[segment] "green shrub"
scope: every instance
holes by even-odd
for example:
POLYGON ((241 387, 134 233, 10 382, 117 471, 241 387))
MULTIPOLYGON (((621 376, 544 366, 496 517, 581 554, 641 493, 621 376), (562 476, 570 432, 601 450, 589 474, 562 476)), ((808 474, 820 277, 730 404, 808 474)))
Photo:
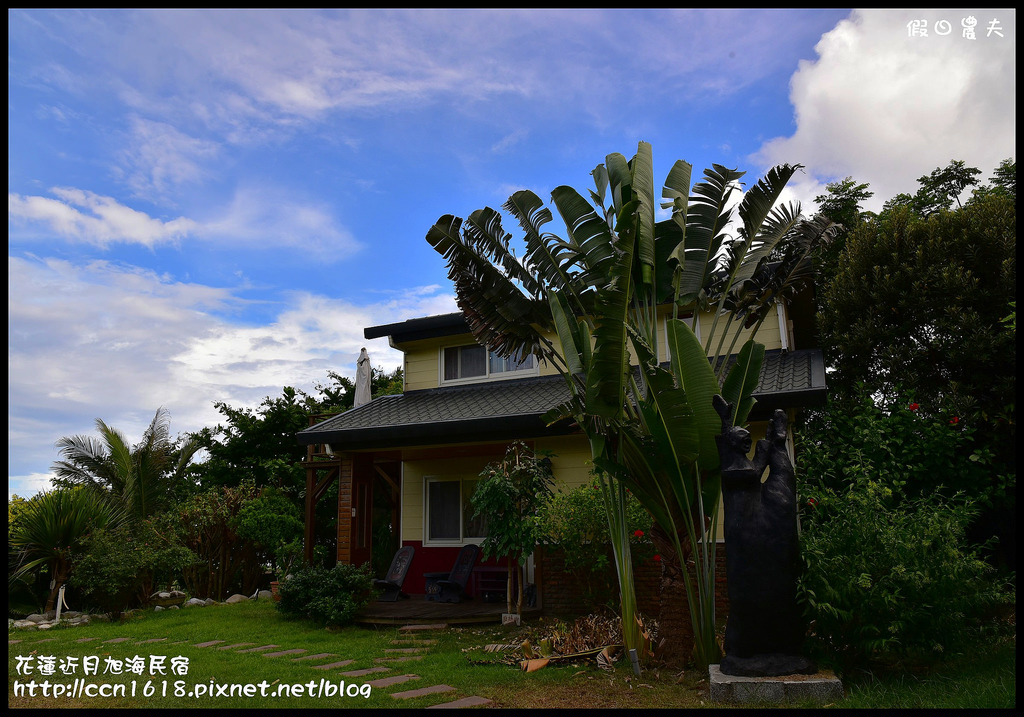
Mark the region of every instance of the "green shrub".
POLYGON ((151 519, 132 525, 123 525, 117 528, 103 528, 93 531, 76 557, 76 569, 69 581, 70 585, 79 588, 86 603, 116 616, 129 607, 143 604, 156 589, 171 587, 185 569, 198 561, 196 555, 179 543, 174 536, 159 530, 151 519))
POLYGON ((345 626, 353 622, 357 614, 369 601, 373 593, 373 576, 368 565, 358 566, 338 564, 329 570, 316 565, 303 568, 293 573, 292 577, 279 584, 280 599, 276 606, 283 614, 310 619, 315 622, 327 625, 345 626))
POLYGON ((906 657, 936 657, 964 644, 981 617, 1000 597, 992 577, 992 569, 967 546, 965 531, 973 512, 964 502, 937 497, 902 499, 892 489, 863 472, 846 490, 817 486, 803 486, 801 550, 806 569, 800 584, 811 625, 810 647, 845 671, 872 661, 906 657))
MULTIPOLYGON (((582 582, 586 599, 595 604, 606 594, 611 576, 611 554, 608 523, 597 480, 593 478, 589 483, 554 495, 539 516, 545 541, 562 549, 565 570, 577 576, 582 582)), ((654 549, 649 536, 653 525, 652 518, 635 497, 629 495, 626 506, 631 554, 636 565, 654 558, 654 549)))

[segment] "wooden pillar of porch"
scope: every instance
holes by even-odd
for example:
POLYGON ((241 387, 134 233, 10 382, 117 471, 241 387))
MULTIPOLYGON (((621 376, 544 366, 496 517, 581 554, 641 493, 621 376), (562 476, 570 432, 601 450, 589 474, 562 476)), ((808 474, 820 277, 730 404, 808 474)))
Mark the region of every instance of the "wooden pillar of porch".
MULTIPOLYGON (((332 452, 328 444, 312 444, 307 447, 307 454, 303 461, 306 473, 306 482, 304 520, 304 560, 307 565, 313 562, 316 528, 316 506, 335 480, 342 480, 339 490, 339 503, 344 492, 344 482, 342 478, 347 464, 349 479, 348 491, 351 495, 351 461, 332 452)), ((324 419, 323 416, 310 416, 310 426, 324 419)), ((341 534, 341 516, 339 512, 339 539, 341 534)), ((337 551, 341 552, 340 538, 337 551)))

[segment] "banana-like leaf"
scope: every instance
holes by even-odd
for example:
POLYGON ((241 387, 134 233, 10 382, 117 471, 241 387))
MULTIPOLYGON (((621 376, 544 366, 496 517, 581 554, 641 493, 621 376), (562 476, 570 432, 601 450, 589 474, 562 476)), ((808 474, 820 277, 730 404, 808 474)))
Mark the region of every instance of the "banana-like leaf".
POLYGON ((571 375, 583 374, 587 368, 584 362, 584 354, 581 346, 582 338, 579 326, 569 307, 567 299, 560 291, 553 290, 548 293, 554 327, 562 348, 562 353, 568 370, 571 375))
POLYGON ((564 222, 569 236, 569 244, 577 250, 584 274, 580 278, 586 285, 600 288, 609 271, 609 265, 615 258, 612 233, 607 221, 598 215, 590 204, 572 187, 560 186, 552 191, 552 200, 564 222))
POLYGON ((704 288, 716 264, 716 259, 724 237, 725 228, 731 217, 732 211, 728 206, 736 182, 746 173, 733 170, 714 164, 712 169, 705 169, 704 174, 706 181, 695 185, 688 206, 686 243, 684 249, 683 271, 680 282, 680 300, 684 303, 694 302, 704 288))
POLYGON ((572 267, 578 259, 577 252, 568 244, 555 235, 543 232, 542 227, 553 219, 550 210, 545 207, 537 195, 526 189, 513 194, 503 206, 508 211, 517 219, 524 232, 527 251, 524 257, 524 264, 529 272, 536 273, 539 284, 548 289, 555 289, 575 294, 577 290, 571 275, 572 267))
POLYGON ((743 426, 751 409, 756 402, 752 395, 757 386, 765 351, 765 346, 750 339, 744 344, 740 351, 736 362, 731 368, 722 388, 722 395, 733 408, 732 425, 743 426))
POLYGON ((626 378, 629 366, 626 338, 631 295, 632 267, 634 259, 632 235, 637 229, 638 221, 637 216, 638 202, 632 201, 620 212, 618 238, 614 247, 617 255, 607 269, 604 289, 598 297, 596 326, 594 332, 595 345, 592 354, 588 376, 586 403, 588 413, 608 419, 619 416, 624 408, 626 378))
POLYGON ((715 437, 720 431, 721 421, 712 404, 712 399, 720 390, 718 382, 705 352, 698 339, 686 323, 677 319, 668 319, 668 335, 673 373, 681 383, 694 414, 700 438, 700 448, 699 457, 701 470, 707 472, 717 471, 720 465, 715 437))

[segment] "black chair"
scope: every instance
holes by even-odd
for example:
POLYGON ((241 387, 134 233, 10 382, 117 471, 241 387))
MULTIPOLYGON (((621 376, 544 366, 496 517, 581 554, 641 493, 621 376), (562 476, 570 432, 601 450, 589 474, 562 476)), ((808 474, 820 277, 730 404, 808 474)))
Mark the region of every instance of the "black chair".
POLYGON ((396 601, 400 598, 404 599, 410 597, 401 590, 414 555, 414 547, 406 546, 399 549, 396 553, 384 579, 374 579, 374 587, 383 591, 377 601, 396 601))
POLYGON ((437 602, 452 602, 457 603, 469 598, 465 593, 465 588, 480 553, 479 545, 470 544, 465 546, 460 550, 453 567, 447 579, 437 580, 438 591, 437 602))

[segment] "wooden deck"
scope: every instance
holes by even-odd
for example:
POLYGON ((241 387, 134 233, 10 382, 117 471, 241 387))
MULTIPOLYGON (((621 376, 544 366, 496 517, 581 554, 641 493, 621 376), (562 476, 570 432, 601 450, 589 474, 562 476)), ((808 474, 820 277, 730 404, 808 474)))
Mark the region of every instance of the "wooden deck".
MULTIPOLYGON (((426 600, 424 595, 413 595, 408 599, 391 602, 372 602, 364 609, 356 620, 356 624, 375 625, 437 624, 457 625, 501 622, 501 615, 507 611, 506 602, 485 602, 475 599, 457 603, 443 603, 426 600)), ((523 618, 540 615, 540 608, 523 607, 523 618)))

